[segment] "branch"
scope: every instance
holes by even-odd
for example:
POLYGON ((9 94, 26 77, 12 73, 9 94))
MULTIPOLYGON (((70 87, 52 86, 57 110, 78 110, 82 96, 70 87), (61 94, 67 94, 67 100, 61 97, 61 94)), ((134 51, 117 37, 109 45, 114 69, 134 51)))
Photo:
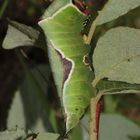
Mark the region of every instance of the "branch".
POLYGON ((103 94, 101 93, 100 93, 95 97, 91 98, 90 106, 91 112, 90 111, 91 116, 90 127, 90 140, 98 140, 98 123, 99 123, 97 119, 97 117, 99 114, 98 113, 100 112, 97 111, 99 106, 98 105, 99 101, 101 98, 103 94))

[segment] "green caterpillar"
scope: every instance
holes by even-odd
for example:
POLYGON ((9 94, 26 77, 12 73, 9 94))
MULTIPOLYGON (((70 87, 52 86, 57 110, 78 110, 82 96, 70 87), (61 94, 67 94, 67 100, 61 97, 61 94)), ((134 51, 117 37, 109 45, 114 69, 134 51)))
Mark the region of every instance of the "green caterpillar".
MULTIPOLYGON (((67 132, 71 130, 74 126, 75 127, 84 113, 90 102, 90 99, 93 94, 93 89, 91 83, 93 79, 93 73, 90 68, 87 64, 86 61, 86 57, 89 51, 89 45, 84 44, 82 36, 80 32, 83 27, 83 22, 85 18, 85 17, 71 2, 64 7, 60 9, 51 16, 43 20, 39 23, 42 28, 47 36, 48 37, 48 41, 55 50, 60 60, 63 65, 64 70, 64 74, 62 86, 62 91, 63 93, 62 98, 64 109, 66 116, 66 128, 67 132)), ((53 56, 51 56, 51 59, 53 59, 53 56)), ((55 82, 59 83, 59 80, 55 82)))

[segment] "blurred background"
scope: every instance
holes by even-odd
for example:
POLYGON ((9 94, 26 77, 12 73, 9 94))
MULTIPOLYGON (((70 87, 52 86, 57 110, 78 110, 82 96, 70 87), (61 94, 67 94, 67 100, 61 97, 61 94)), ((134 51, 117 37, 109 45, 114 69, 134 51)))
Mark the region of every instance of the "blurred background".
MULTIPOLYGON (((7 18, 14 20, 19 22, 33 27, 36 28, 37 24, 45 10, 49 5, 52 2, 48 0, 0 0, 0 130, 2 130, 6 129, 6 125, 7 121, 8 111, 10 107, 12 100, 14 96, 15 92, 21 83, 25 75, 23 71, 23 66, 22 68, 21 64, 18 59, 14 49, 12 50, 5 50, 2 48, 2 44, 4 37, 5 37, 8 25, 7 18)), ((28 51, 28 54, 30 59, 25 62, 30 65, 28 67, 32 67, 38 64, 40 64, 44 63, 48 66, 48 61, 45 57, 45 56, 44 52, 40 49, 30 49, 30 51, 28 51)))

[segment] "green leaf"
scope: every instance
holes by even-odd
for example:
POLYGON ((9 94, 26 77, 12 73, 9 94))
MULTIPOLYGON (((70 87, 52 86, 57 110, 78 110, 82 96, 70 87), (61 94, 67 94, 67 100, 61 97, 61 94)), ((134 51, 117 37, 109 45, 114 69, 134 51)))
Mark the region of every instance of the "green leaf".
POLYGON ((120 93, 125 91, 126 93, 126 90, 128 94, 128 92, 132 93, 132 90, 139 91, 140 91, 140 84, 132 84, 124 82, 118 81, 110 81, 107 79, 103 79, 99 81, 96 87, 97 87, 97 89, 101 92, 107 93, 105 92, 110 93, 114 94, 112 93, 116 94, 114 93, 119 93, 120 91, 120 93))
POLYGON ((129 83, 135 83, 139 84, 140 82, 140 45, 139 47, 140 41, 139 37, 140 35, 140 30, 126 27, 120 27, 109 30, 103 37, 102 36, 99 40, 95 49, 93 57, 93 65, 95 69, 95 78, 93 82, 93 86, 97 86, 95 85, 102 79, 106 77, 108 80, 117 81, 123 81, 129 83))
POLYGON ((118 105, 120 102, 121 98, 117 97, 117 95, 115 96, 111 95, 113 94, 129 94, 136 93, 138 92, 139 94, 140 86, 140 85, 126 83, 124 82, 111 81, 105 80, 101 80, 97 85, 97 86, 99 93, 103 93, 103 95, 108 95, 103 97, 104 99, 104 112, 107 113, 112 113, 116 112, 118 105))
POLYGON ((9 23, 7 33, 3 43, 3 48, 6 49, 12 49, 16 47, 23 46, 33 46, 35 42, 38 38, 39 34, 39 32, 31 27, 28 26, 14 21, 9 20, 9 23))
POLYGON ((98 25, 100 25, 115 19, 125 14, 131 10, 139 6, 140 6, 140 0, 108 0, 108 1, 105 6, 99 13, 98 19, 96 23, 98 25))
MULTIPOLYGON (((0 132, 0 139, 3 140, 27 140, 31 139, 29 137, 29 135, 32 135, 32 132, 28 133, 30 132, 26 133, 27 132, 23 129, 21 129, 17 127, 17 128, 12 129, 10 130, 6 130, 2 132, 0 132)), ((36 138, 36 140, 57 140, 59 136, 59 134, 55 133, 43 132, 39 132, 39 133, 36 138)))
POLYGON ((53 2, 52 3, 49 7, 48 9, 47 7, 47 9, 44 15, 43 14, 43 19, 50 17, 58 10, 63 7, 69 3, 70 3, 71 0, 56 0, 53 2))
POLYGON ((124 117, 120 115, 114 114, 102 114, 100 119, 99 136, 99 140, 130 140, 129 137, 131 135, 139 135, 140 133, 140 127, 138 126, 134 123, 124 117))

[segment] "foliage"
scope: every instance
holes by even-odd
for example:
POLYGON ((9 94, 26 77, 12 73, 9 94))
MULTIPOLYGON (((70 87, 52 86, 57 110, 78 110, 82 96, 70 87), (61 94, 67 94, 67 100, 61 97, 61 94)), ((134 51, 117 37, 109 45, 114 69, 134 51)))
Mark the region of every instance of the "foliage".
MULTIPOLYGON (((96 99, 97 95, 117 94, 140 93, 140 77, 139 73, 140 67, 139 61, 140 51, 139 42, 140 30, 131 27, 117 27, 107 30, 103 35, 98 37, 96 41, 96 47, 92 45, 91 39, 94 40, 94 34, 96 29, 100 24, 101 31, 104 29, 102 24, 112 21, 125 14, 131 10, 140 6, 140 0, 126 0, 121 1, 109 0, 101 11, 98 12, 98 16, 93 20, 86 40, 82 40, 84 35, 81 34, 82 24, 86 16, 69 0, 60 1, 56 0, 46 11, 40 24, 45 34, 45 38, 49 48, 45 48, 46 44, 44 45, 45 41, 39 46, 35 43, 39 40, 39 37, 42 32, 27 26, 13 21, 9 21, 8 31, 3 43, 3 48, 8 49, 12 49, 16 47, 27 46, 35 46, 42 48, 45 53, 48 53, 51 65, 59 95, 65 108, 63 95, 62 95, 64 84, 63 78, 65 74, 64 67, 60 59, 60 55, 64 54, 65 58, 69 58, 69 54, 73 54, 75 53, 78 55, 82 54, 82 58, 87 54, 83 54, 83 52, 87 52, 87 47, 95 47, 93 55, 94 78, 92 77, 93 73, 89 75, 92 80, 92 85, 94 89, 93 97, 96 99), (77 49, 73 48, 68 49, 74 45, 72 44, 82 47, 77 49), (58 53, 59 48, 62 50, 58 53), (17 36, 13 36, 14 33, 17 36)), ((58 112, 46 101, 48 97, 43 93, 45 92, 44 87, 47 89, 39 77, 35 80, 33 73, 28 68, 22 57, 17 53, 23 67, 28 78, 26 87, 23 95, 21 91, 22 88, 17 91, 14 98, 13 103, 9 112, 8 122, 7 126, 11 129, 17 125, 24 130, 32 129, 35 131, 54 131, 55 133, 59 131, 59 126, 55 118, 58 112), (18 113, 19 115, 20 113, 19 120, 12 117, 18 113), (24 107, 27 102, 32 108, 24 107), (23 97, 24 94, 26 103, 24 104, 23 97), (35 102, 36 106, 32 105, 33 101, 35 102), (43 114, 38 111, 42 109, 43 114), (30 114, 30 109, 33 112, 30 114)), ((99 140, 108 139, 106 140, 112 139, 119 140, 117 139, 129 140, 131 136, 139 135, 140 128, 129 120, 119 115, 110 115, 102 114, 99 130, 99 140)), ((69 127, 74 129, 77 133, 77 135, 71 132, 69 137, 73 139, 81 139, 82 130, 85 135, 84 129, 88 127, 89 123, 86 123, 86 126, 82 126, 82 120, 80 121, 80 125, 75 128, 81 117, 79 114, 74 118, 70 118, 73 125, 69 127)), ((39 133, 36 139, 50 139, 54 140, 59 136, 56 134, 49 135, 46 133, 39 133)), ((86 101, 86 105, 82 102, 79 104, 84 108, 82 111, 86 109, 90 102, 91 95, 86 94, 86 98, 90 99, 86 101)), ((79 66, 86 67, 82 65, 83 63, 81 57, 78 57, 81 59, 77 59, 79 66)), ((80 79, 85 73, 75 75, 80 79)), ((17 139, 17 131, 11 140, 17 139)), ((1 134, 9 138, 11 136, 2 132, 1 134)), ((82 86, 82 92, 84 89, 89 90, 87 86, 82 86)), ((76 104, 74 101, 70 100, 69 104, 76 104)), ((81 96, 81 100, 85 101, 85 96, 81 96)), ((50 70, 45 75, 50 76, 50 70)), ((83 80, 87 81, 86 76, 83 80)), ((96 105, 95 108, 95 117, 96 115, 96 105)), ((113 106, 113 109, 115 110, 117 108, 113 106)), ((118 106, 116 102, 114 106, 118 106)), ((27 134, 23 133, 20 135, 25 135, 27 134)), ((76 92, 74 97, 77 97, 76 92)), ((83 111, 81 115, 84 115, 83 111)))

